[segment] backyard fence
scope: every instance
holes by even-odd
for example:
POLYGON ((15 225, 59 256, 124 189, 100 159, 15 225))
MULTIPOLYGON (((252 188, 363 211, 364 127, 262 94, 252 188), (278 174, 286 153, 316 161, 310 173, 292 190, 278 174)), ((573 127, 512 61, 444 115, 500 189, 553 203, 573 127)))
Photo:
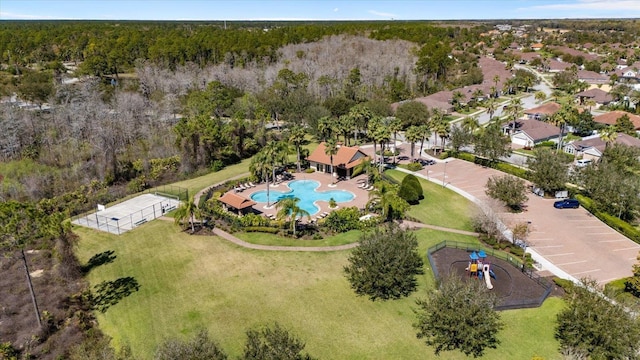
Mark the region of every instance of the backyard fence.
POLYGON ((483 250, 488 255, 505 261, 523 273, 539 285, 545 289, 544 294, 537 299, 517 300, 510 300, 496 306, 496 310, 503 310, 538 307, 541 305, 551 292, 553 288, 553 283, 547 279, 540 276, 531 269, 525 267, 519 258, 505 252, 474 244, 446 240, 431 247, 427 251, 427 257, 431 265, 435 278, 440 280, 440 275, 432 256, 433 253, 446 247, 450 248, 461 249, 470 252, 483 250))
POLYGON ((184 201, 184 202, 188 201, 189 196, 188 193, 188 189, 180 187, 173 185, 163 185, 146 190, 145 192, 160 196, 168 197, 169 198, 173 198, 179 201, 184 201))

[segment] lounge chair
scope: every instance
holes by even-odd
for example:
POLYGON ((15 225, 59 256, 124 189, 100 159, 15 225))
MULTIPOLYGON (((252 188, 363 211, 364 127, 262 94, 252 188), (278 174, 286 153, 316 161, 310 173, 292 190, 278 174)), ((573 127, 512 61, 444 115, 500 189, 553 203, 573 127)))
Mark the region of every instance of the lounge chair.
POLYGON ((252 187, 256 187, 256 185, 251 182, 247 183, 252 187))

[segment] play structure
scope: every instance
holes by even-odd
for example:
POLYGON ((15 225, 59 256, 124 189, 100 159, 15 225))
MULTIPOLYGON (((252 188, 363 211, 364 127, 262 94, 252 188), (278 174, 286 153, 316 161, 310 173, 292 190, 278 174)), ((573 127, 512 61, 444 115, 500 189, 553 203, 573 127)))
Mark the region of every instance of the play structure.
POLYGON ((493 289, 493 285, 490 278, 497 280, 495 275, 491 268, 491 264, 487 261, 487 257, 486 253, 482 250, 477 252, 473 251, 469 256, 470 259, 467 268, 464 269, 469 272, 469 276, 477 278, 481 280, 484 279, 487 287, 489 290, 493 289))

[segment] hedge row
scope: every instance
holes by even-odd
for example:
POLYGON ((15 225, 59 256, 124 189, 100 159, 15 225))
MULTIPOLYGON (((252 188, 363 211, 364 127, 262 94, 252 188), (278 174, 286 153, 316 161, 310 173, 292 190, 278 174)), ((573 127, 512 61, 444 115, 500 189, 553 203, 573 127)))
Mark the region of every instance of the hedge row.
POLYGON ((594 204, 593 199, 578 194, 575 197, 585 209, 614 229, 635 242, 640 243, 640 230, 639 230, 628 223, 612 215, 598 210, 594 204))
POLYGON ((451 152, 447 153, 443 153, 443 155, 450 156, 463 160, 477 164, 483 166, 492 168, 524 179, 528 179, 528 171, 525 169, 500 161, 492 161, 488 159, 476 156, 473 154, 465 152, 451 152))

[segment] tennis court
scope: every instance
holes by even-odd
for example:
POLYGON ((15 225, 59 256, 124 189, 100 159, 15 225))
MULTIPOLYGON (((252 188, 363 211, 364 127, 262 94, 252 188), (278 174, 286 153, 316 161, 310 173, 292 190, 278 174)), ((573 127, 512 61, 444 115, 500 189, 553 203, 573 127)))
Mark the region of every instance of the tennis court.
POLYGON ((171 197, 168 193, 166 196, 148 193, 136 197, 107 208, 97 205, 98 211, 76 218, 71 222, 74 224, 88 227, 115 234, 121 234, 176 209, 180 204, 178 197, 171 197))

